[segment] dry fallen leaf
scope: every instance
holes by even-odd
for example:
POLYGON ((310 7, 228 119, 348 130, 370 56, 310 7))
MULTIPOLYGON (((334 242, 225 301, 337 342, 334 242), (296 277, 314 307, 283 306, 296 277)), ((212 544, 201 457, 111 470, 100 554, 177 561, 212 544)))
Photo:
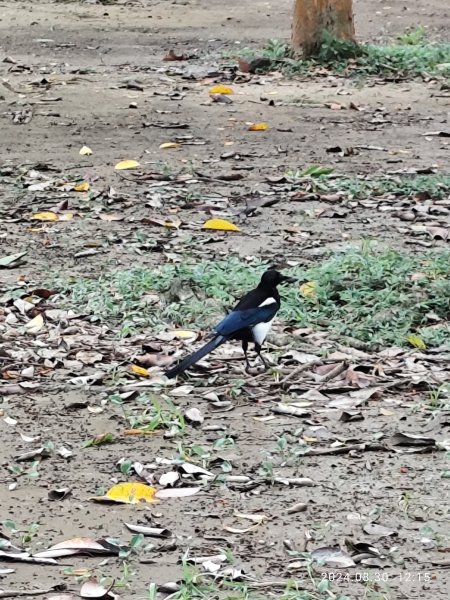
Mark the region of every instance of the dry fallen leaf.
POLYGON ((225 231, 240 231, 239 227, 228 221, 224 219, 211 219, 206 221, 202 227, 204 229, 216 230, 225 231))
POLYGON ((190 58, 189 57, 183 54, 179 55, 178 56, 172 48, 165 57, 164 55, 163 61, 180 61, 187 60, 190 58))
POLYGON ((345 553, 337 546, 334 547, 329 546, 318 548, 312 551, 311 556, 315 561, 325 565, 330 568, 344 569, 355 566, 355 563, 349 555, 345 553))
POLYGON ((169 356, 165 354, 159 353, 146 353, 148 354, 141 355, 136 357, 136 361, 138 361, 142 367, 152 367, 156 366, 161 367, 165 367, 172 363, 173 359, 169 356))
POLYGON ((224 526, 223 529, 231 533, 240 534, 247 533, 256 529, 263 523, 269 519, 265 514, 261 513, 257 514, 249 514, 241 513, 235 510, 234 515, 235 517, 241 519, 249 520, 255 524, 245 528, 237 528, 229 526, 224 526))
POLYGON ((84 192, 89 191, 90 187, 90 184, 87 182, 81 182, 83 183, 76 184, 73 189, 77 192, 84 192))
POLYGON ((103 545, 98 541, 91 538, 77 537, 57 543, 46 550, 40 551, 32 555, 36 558, 56 558, 78 554, 104 555, 115 554, 107 545, 103 545))
POLYGON ((127 429, 129 430, 124 430, 122 434, 124 436, 130 436, 147 435, 151 435, 158 434, 160 430, 154 430, 134 429, 127 429))
POLYGON ((100 502, 111 502, 129 504, 136 504, 140 502, 145 502, 150 503, 157 502, 155 495, 158 491, 154 488, 142 483, 127 482, 117 484, 108 490, 105 496, 101 496, 93 497, 92 500, 100 502))
POLYGON ((180 147, 180 144, 173 142, 165 142, 167 143, 163 143, 158 147, 161 149, 175 149, 180 147))
POLYGON ((95 580, 93 579, 89 579, 83 583, 80 592, 80 596, 83 598, 92 598, 106 600, 112 599, 116 597, 111 591, 113 584, 106 588, 95 580))
POLYGON ((74 215, 73 213, 63 213, 65 214, 60 214, 58 217, 58 221, 69 221, 73 219, 74 215))
POLYGON ((302 284, 299 289, 302 296, 306 298, 316 298, 317 294, 317 283, 313 281, 309 281, 302 284))
POLYGON ((258 122, 260 123, 253 123, 249 124, 248 129, 250 131, 264 131, 268 129, 269 128, 267 123, 263 122, 258 122))
POLYGON ((325 103, 325 105, 326 107, 331 109, 332 110, 341 110, 346 108, 345 105, 342 104, 337 102, 327 102, 329 103, 325 103))
POLYGON ((52 211, 45 211, 31 215, 30 219, 44 221, 68 221, 73 219, 74 215, 73 213, 64 213, 59 215, 52 211))
POLYGON ((80 155, 85 156, 89 156, 93 154, 93 152, 89 147, 85 146, 84 146, 80 149, 79 153, 80 155))
POLYGON ((25 324, 25 328, 29 333, 34 334, 40 331, 44 325, 44 320, 42 314, 39 313, 39 314, 27 323, 25 324))
POLYGON ((76 360, 80 361, 84 364, 91 365, 96 363, 102 361, 103 355, 97 351, 91 350, 92 351, 84 350, 79 350, 75 356, 76 360))
POLYGON ((235 92, 230 87, 223 85, 216 85, 209 89, 209 94, 211 95, 216 94, 220 94, 227 95, 232 94, 235 92))
POLYGON ((133 169, 138 167, 141 165, 135 160, 124 160, 119 162, 115 165, 115 169, 118 170, 122 170, 133 169))
POLYGON ((19 253, 0 257, 0 268, 4 267, 5 268, 13 268, 14 266, 18 266, 19 263, 20 265, 20 259, 26 255, 27 251, 19 253))
POLYGON ((147 218, 142 219, 142 223, 146 225, 158 225, 163 226, 167 228, 171 228, 178 229, 181 224, 181 220, 175 218, 165 219, 166 220, 149 217, 145 217, 147 218))
POLYGON ((119 213, 99 213, 98 215, 101 220, 109 222, 115 221, 119 221, 124 220, 125 216, 119 213))
POLYGON ((150 372, 145 368, 136 365, 132 365, 131 367, 131 371, 136 374, 143 377, 148 377, 150 376, 150 372))
POLYGON ((202 489, 199 487, 184 487, 182 488, 168 488, 157 491, 155 495, 156 499, 177 498, 186 497, 194 495, 198 493, 202 489))
POLYGON ((198 334, 192 331, 188 330, 176 329, 178 330, 172 330, 168 332, 170 337, 170 339, 182 339, 194 341, 197 339, 198 334))
POLYGON ((161 538, 169 538, 173 535, 171 531, 165 528, 153 527, 144 526, 140 525, 136 525, 128 523, 124 523, 129 530, 134 533, 140 533, 146 536, 156 537, 161 538))
POLYGON ((45 211, 33 214, 30 218, 34 220, 47 221, 56 221, 60 220, 57 214, 51 211, 45 211))

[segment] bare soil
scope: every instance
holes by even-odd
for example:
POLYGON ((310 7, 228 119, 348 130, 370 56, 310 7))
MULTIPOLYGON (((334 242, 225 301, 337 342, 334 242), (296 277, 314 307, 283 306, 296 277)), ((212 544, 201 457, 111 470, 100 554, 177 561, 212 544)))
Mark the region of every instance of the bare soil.
MULTIPOLYGON (((43 286, 51 275, 98 275, 116 269, 184 261, 186 257, 211 260, 233 253, 276 261, 311 263, 323 255, 367 239, 415 253, 446 242, 415 236, 395 211, 380 211, 380 202, 334 203, 311 197, 298 201, 289 187, 272 179, 314 164, 330 165, 345 176, 447 170, 448 138, 422 134, 447 129, 450 101, 436 80, 364 81, 333 76, 289 79, 277 74, 236 77, 233 70, 240 47, 262 47, 269 38, 289 36, 291 3, 279 1, 250 3, 207 1, 101 3, 85 2, 22 2, 3 0, 0 6, 0 62, 0 79, 0 256, 27 251, 21 267, 0 270, 2 294, 22 280, 29 291, 43 286), (32 169, 51 179, 68 179, 76 174, 92 186, 89 194, 54 188, 31 192, 18 179, 32 169), (66 198, 74 217, 71 221, 32 224, 29 214, 53 208, 66 198), (200 231, 201 224, 213 215, 228 218, 242 227, 238 236, 200 231), (136 179, 130 171, 114 171, 114 165, 125 158, 139 160, 144 174, 165 174, 171 181, 136 179), (218 82, 233 87, 232 104, 212 102, 207 90, 218 82), (179 218, 184 225, 174 231, 141 220, 179 218), (197 58, 172 63, 161 60, 171 49, 197 58), (248 122, 268 122, 268 131, 248 132, 248 122), (356 150, 347 157, 326 151, 335 145, 356 150), (33 116, 27 123, 13 123, 14 115, 26 110, 33 116), (160 149, 161 143, 179 141, 178 149, 160 149), (120 220, 101 220, 99 213, 115 213, 120 220), (274 196, 276 204, 261 208, 261 200, 274 196), (93 156, 79 156, 82 145, 92 148, 93 156)), ((122 457, 145 464, 176 456, 179 440, 158 435, 124 437, 123 409, 107 400, 125 385, 112 371, 128 368, 144 341, 156 341, 152 330, 138 338, 118 341, 116 324, 103 328, 77 317, 68 335, 49 324, 44 337, 0 330, 0 360, 4 379, 0 387, 0 436, 0 520, 12 519, 21 531, 38 522, 40 530, 28 545, 35 551, 74 537, 131 539, 124 525, 152 517, 174 533, 173 544, 156 540, 154 551, 132 557, 128 585, 115 591, 124 598, 144 598, 149 584, 180 580, 182 555, 204 556, 218 554, 217 548, 231 547, 236 567, 258 582, 293 579, 312 590, 302 555, 289 554, 289 542, 298 552, 345 544, 345 539, 374 545, 384 557, 350 569, 321 568, 336 579, 331 589, 352 598, 448 598, 448 482, 440 474, 447 468, 445 452, 410 453, 362 448, 340 454, 290 456, 274 470, 279 478, 310 477, 315 485, 309 488, 277 483, 210 485, 196 495, 148 506, 103 505, 89 499, 123 477, 116 466, 122 457), (72 449, 70 460, 56 453, 39 464, 38 479, 11 474, 18 456, 39 444, 24 441, 20 433, 72 449), (86 365, 75 374, 52 357, 47 366, 39 356, 39 341, 71 358, 80 350, 96 350, 103 354, 102 365, 86 365), (234 512, 267 514, 268 520, 247 534, 231 533, 224 526, 242 528, 249 523, 235 518, 234 512), (83 442, 109 431, 117 437, 114 444, 83 449, 83 442), (395 535, 366 534, 361 525, 376 518, 395 535), (36 389, 10 388, 26 380, 20 370, 34 365, 36 389), (61 501, 50 501, 48 491, 68 486, 73 493, 61 501), (306 503, 306 511, 288 514, 286 510, 298 501, 306 503), (73 381, 75 377, 92 376, 90 381, 73 381), (17 350, 13 358, 1 348, 17 350)), ((333 442, 372 443, 380 431, 386 439, 399 430, 440 439, 449 438, 448 414, 433 419, 423 407, 430 387, 448 380, 448 363, 438 365, 412 353, 383 358, 346 351, 342 353, 370 377, 370 386, 384 389, 359 408, 365 420, 344 422, 322 397, 307 407, 310 417, 272 416, 271 406, 317 387, 317 379, 295 378, 291 387, 275 386, 263 375, 249 380, 234 398, 232 381, 243 374, 240 361, 229 361, 214 385, 198 377, 198 386, 184 397, 172 396, 181 411, 197 406, 206 417, 202 427, 187 426, 182 445, 198 444, 232 463, 233 473, 258 481, 261 464, 284 434, 294 447, 297 429, 324 426, 326 438, 304 434, 314 448, 329 448, 333 442), (215 412, 203 395, 214 390, 234 406, 230 412, 215 412), (405 371, 409 386, 384 390, 387 379, 397 367, 405 371), (236 443, 220 452, 211 445, 224 434, 236 443), (413 376, 423 368, 425 387, 413 376)), ((383 41, 423 24, 433 40, 447 39, 450 8, 445 0, 409 3, 356 1, 356 28, 361 39, 383 41)), ((32 591, 63 583, 76 594, 80 583, 65 569, 95 569, 95 575, 122 578, 121 560, 90 557, 66 557, 55 566, 0 562, 17 570, 1 579, 0 588, 32 591)), ((329 399, 363 387, 350 381, 319 386, 329 399)), ((319 354, 324 338, 307 335, 297 349, 319 354)), ((271 587, 253 596, 281 597, 281 591, 271 587)), ((220 475, 220 461, 207 467, 220 475)), ((9 311, 0 309, 0 327, 9 311)), ((157 476, 171 468, 159 465, 157 476)))

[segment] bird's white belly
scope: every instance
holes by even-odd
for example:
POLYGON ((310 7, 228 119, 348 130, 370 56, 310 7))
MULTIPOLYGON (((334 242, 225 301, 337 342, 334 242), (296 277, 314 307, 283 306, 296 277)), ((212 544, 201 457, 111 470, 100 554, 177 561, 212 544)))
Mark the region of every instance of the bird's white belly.
POLYGON ((262 345, 270 330, 272 325, 273 319, 267 322, 262 322, 256 325, 252 328, 252 332, 254 340, 257 344, 262 345))

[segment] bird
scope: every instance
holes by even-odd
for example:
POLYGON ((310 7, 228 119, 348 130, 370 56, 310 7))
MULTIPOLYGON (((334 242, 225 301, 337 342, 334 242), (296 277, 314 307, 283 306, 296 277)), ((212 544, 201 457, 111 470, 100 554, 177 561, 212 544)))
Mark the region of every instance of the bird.
POLYGON ((246 363, 246 372, 251 366, 247 355, 249 342, 253 342, 257 355, 267 369, 268 365, 261 353, 262 347, 281 303, 277 286, 286 283, 295 283, 295 279, 283 274, 272 267, 263 274, 257 287, 244 295, 229 314, 215 326, 211 334, 211 338, 206 344, 173 367, 165 371, 164 375, 170 379, 182 373, 192 366, 209 353, 224 343, 229 340, 241 340, 246 363))

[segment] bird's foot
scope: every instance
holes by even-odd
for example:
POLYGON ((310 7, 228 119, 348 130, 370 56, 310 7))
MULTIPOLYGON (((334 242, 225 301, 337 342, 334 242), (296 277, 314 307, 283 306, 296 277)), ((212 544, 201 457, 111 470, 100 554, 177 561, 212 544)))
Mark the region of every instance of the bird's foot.
POLYGON ((259 357, 265 368, 266 369, 270 368, 270 365, 263 356, 262 354, 258 354, 259 357))

